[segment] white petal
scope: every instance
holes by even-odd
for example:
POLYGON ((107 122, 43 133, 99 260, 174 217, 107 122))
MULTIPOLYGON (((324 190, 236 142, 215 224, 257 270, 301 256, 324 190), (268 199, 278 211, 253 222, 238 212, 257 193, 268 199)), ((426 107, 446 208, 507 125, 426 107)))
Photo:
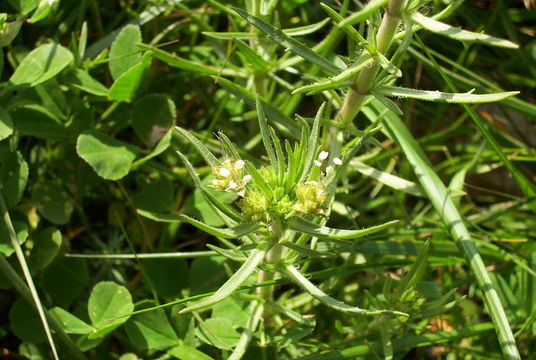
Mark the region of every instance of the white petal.
POLYGON ((329 176, 334 173, 334 168, 332 166, 328 166, 325 171, 327 176, 329 176))
POLYGON ((316 160, 314 161, 314 165, 319 166, 319 167, 323 165, 322 164, 320 161, 316 160))
POLYGON ((245 190, 242 190, 238 192, 237 191, 237 195, 241 197, 244 197, 245 193, 245 190))
POLYGON ((340 158, 336 157, 333 159, 333 163, 336 165, 342 165, 342 160, 340 158))
POLYGON ((232 180, 229 183, 228 188, 229 186, 229 189, 233 190, 237 188, 238 186, 236 182, 232 180))
POLYGON ((324 160, 328 158, 329 154, 329 153, 325 151, 321 151, 318 157, 320 161, 321 160, 324 160))
POLYGON ((245 166, 245 162, 242 160, 237 160, 234 165, 235 169, 239 170, 243 168, 245 166))
POLYGON ((252 180, 252 176, 248 174, 249 175, 245 175, 242 180, 243 180, 244 184, 246 184, 252 180))
POLYGON ((230 170, 226 168, 222 167, 219 171, 219 175, 226 178, 227 177, 230 175, 230 170))

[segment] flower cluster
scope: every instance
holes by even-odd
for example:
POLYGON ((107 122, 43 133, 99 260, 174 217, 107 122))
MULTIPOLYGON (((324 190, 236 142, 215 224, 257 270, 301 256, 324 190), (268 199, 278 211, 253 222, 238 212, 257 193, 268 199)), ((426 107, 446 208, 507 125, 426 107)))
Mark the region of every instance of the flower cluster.
POLYGON ((227 192, 234 192, 243 198, 245 194, 245 188, 248 182, 252 181, 252 175, 245 174, 245 162, 242 160, 237 160, 227 159, 222 162, 222 165, 218 166, 212 168, 212 172, 215 177, 211 182, 211 186, 216 189, 227 192))
POLYGON ((285 218, 294 214, 310 214, 320 216, 325 214, 325 208, 328 195, 326 188, 326 184, 334 173, 334 166, 341 165, 342 161, 338 158, 332 159, 332 164, 323 168, 330 153, 321 150, 318 157, 314 162, 314 166, 309 175, 307 181, 289 187, 286 193, 284 184, 279 184, 280 180, 273 168, 269 166, 261 167, 258 171, 267 186, 273 190, 273 194, 271 195, 262 190, 255 182, 251 182, 252 176, 247 173, 244 160, 226 159, 218 166, 212 168, 212 172, 215 177, 211 182, 212 187, 222 191, 233 192, 243 198, 237 203, 245 220, 268 223, 273 216, 285 218))

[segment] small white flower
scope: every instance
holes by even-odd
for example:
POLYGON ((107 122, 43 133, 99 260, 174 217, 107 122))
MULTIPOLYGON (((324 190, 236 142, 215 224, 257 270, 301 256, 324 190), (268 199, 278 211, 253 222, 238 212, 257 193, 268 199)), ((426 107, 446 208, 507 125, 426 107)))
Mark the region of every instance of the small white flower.
POLYGON ((248 174, 249 175, 245 175, 242 179, 242 180, 244 183, 245 184, 246 184, 252 180, 252 176, 248 174))
POLYGON ((245 162, 242 160, 237 160, 234 165, 235 169, 239 170, 243 168, 245 166, 245 162))
POLYGON ((230 175, 230 170, 226 168, 223 167, 219 169, 219 175, 226 178, 230 175))
POLYGON ((333 163, 336 165, 342 165, 342 160, 340 158, 336 157, 333 159, 333 163))
POLYGON ((229 183, 228 188, 229 186, 229 189, 233 190, 237 189, 238 186, 236 182, 232 180, 229 183))
POLYGON ((238 192, 237 191, 237 195, 241 197, 244 197, 245 193, 245 190, 242 190, 238 192))
POLYGON ((318 157, 319 160, 324 160, 328 158, 329 154, 327 151, 321 151, 318 157))
POLYGON ((326 176, 329 176, 333 174, 334 172, 334 168, 331 166, 327 166, 325 170, 326 176))
POLYGON ((314 165, 319 166, 319 167, 323 165, 322 164, 320 161, 316 160, 314 161, 314 165))

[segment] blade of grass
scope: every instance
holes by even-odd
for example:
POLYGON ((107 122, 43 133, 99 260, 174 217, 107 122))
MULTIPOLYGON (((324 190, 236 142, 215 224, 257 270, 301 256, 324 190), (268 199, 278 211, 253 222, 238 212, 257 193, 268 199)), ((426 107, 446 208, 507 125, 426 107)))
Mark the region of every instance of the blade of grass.
POLYGON ((5 226, 10 240, 21 268, 33 300, 34 304, 39 316, 45 332, 48 341, 53 354, 54 359, 59 360, 58 352, 53 338, 45 312, 45 311, 34 283, 23 252, 21 248, 6 205, 2 191, 0 189, 0 209, 5 226))
MULTIPOLYGON (((524 195, 530 200, 527 204, 536 215, 536 186, 533 182, 526 178, 522 172, 514 166, 512 162, 506 156, 499 145, 495 140, 493 136, 476 112, 468 105, 462 104, 463 108, 469 115, 479 130, 495 152, 504 165, 511 173, 524 195)), ((441 69, 433 57, 428 51, 418 36, 416 34, 416 39, 419 43, 421 47, 425 52, 437 71, 445 81, 450 89, 453 91, 457 91, 455 86, 446 74, 441 69)))
MULTIPOLYGON (((460 214, 452 201, 446 188, 428 162, 420 147, 398 116, 391 112, 387 112, 382 121, 391 137, 400 145, 408 159, 423 189, 463 254, 473 273, 482 292, 485 304, 495 325, 501 347, 505 358, 519 360, 520 356, 503 307, 497 292, 494 287, 481 257, 472 240, 460 214)), ((375 121, 385 108, 379 101, 372 101, 371 106, 363 109, 365 114, 371 121, 375 121)))

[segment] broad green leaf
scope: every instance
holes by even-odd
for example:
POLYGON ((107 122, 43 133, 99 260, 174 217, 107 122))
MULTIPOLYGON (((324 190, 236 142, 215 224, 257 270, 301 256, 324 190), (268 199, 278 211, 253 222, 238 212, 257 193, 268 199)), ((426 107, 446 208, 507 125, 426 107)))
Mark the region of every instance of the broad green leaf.
POLYGON ((209 297, 194 303, 181 310, 180 313, 188 313, 188 312, 204 310, 223 300, 229 296, 246 281, 249 276, 253 274, 258 265, 262 262, 267 251, 263 249, 254 249, 250 254, 248 259, 242 265, 214 294, 209 297))
POLYGON ((32 199, 41 215, 53 223, 58 224, 66 224, 69 220, 74 209, 74 205, 71 199, 61 186, 51 182, 44 182, 35 186, 32 192, 32 199))
POLYGON ((61 233, 57 228, 50 227, 40 231, 32 236, 33 246, 28 261, 28 265, 32 272, 36 272, 45 268, 53 261, 57 254, 62 241, 62 237, 61 233))
POLYGON ((47 108, 38 104, 30 103, 22 106, 18 106, 11 110, 10 113, 15 129, 20 135, 37 137, 49 140, 65 140, 70 135, 67 129, 61 121, 47 108))
POLYGON ((63 309, 59 307, 55 307, 50 310, 51 315, 61 324, 65 332, 69 334, 88 334, 95 330, 94 328, 85 322, 74 315, 63 309))
POLYGON ((69 84, 81 90, 94 95, 99 96, 107 97, 109 92, 107 88, 102 84, 91 76, 88 72, 81 69, 76 69, 71 72, 67 74, 67 79, 69 84))
MULTIPOLYGON (((10 45, 15 38, 18 34, 23 23, 20 19, 15 21, 6 22, 0 21, 0 48, 10 45)), ((0 69, 0 75, 1 73, 1 67, 0 69)))
POLYGON ((410 17, 417 23, 426 29, 437 34, 448 37, 455 40, 461 41, 476 42, 492 46, 516 49, 519 45, 507 40, 494 37, 486 34, 470 32, 438 21, 423 15, 417 12, 416 12, 410 17))
POLYGON ((132 165, 131 170, 134 170, 148 161, 164 152, 169 146, 171 142, 172 136, 172 130, 169 130, 160 140, 149 154, 140 159, 136 160, 132 165))
POLYGON ((224 262, 227 260, 223 257, 203 257, 194 259, 190 267, 189 278, 189 288, 192 294, 202 294, 215 291, 228 280, 228 276, 224 270, 224 262))
POLYGON ((244 223, 232 228, 218 228, 210 226, 183 214, 162 214, 150 212, 138 209, 138 213, 143 216, 155 221, 172 223, 185 221, 198 228, 214 236, 230 239, 244 236, 254 231, 259 228, 260 224, 256 223, 244 223))
POLYGON ((86 287, 89 279, 88 269, 85 260, 81 259, 65 258, 57 258, 51 265, 46 268, 41 284, 44 290, 51 298, 53 303, 68 309, 75 300, 86 287))
POLYGON ((60 1, 58 0, 40 0, 38 6, 36 10, 28 21, 30 23, 36 23, 46 18, 54 11, 58 8, 60 1))
POLYGON ((236 346, 240 338, 240 334, 234 329, 233 329, 231 320, 224 318, 220 318, 212 317, 200 323, 199 324, 195 331, 195 335, 201 340, 206 343, 221 349, 225 349, 229 350, 236 346))
POLYGON ((313 223, 300 217, 293 217, 288 222, 289 228, 295 231, 301 232, 327 239, 337 240, 352 239, 358 238, 384 230, 400 221, 397 220, 391 221, 386 223, 359 230, 336 229, 323 226, 313 223))
MULTIPOLYGON (((12 242, 10 238, 9 232, 5 228, 2 222, 2 231, 0 231, 0 253, 7 257, 13 254, 15 250, 13 247, 12 242)), ((20 244, 24 243, 28 237, 28 226, 25 222, 19 221, 13 221, 13 227, 15 231, 16 236, 19 243, 20 244)))
POLYGON ((386 96, 391 96, 407 98, 411 98, 429 101, 445 102, 450 103, 487 103, 500 101, 519 94, 519 91, 514 91, 489 94, 472 94, 471 92, 465 93, 448 93, 436 91, 420 90, 415 89, 391 86, 381 86, 374 89, 374 91, 386 96))
POLYGON ((29 171, 27 163, 19 152, 14 153, 6 152, 0 155, 0 185, 6 204, 9 209, 16 205, 21 198, 27 183, 29 171))
POLYGON ((46 341, 45 332, 34 308, 30 307, 26 302, 21 299, 18 299, 11 308, 9 312, 10 328, 15 335, 22 340, 34 343, 40 343, 46 341))
POLYGON ((196 72, 208 75, 221 76, 231 76, 246 77, 245 73, 223 67, 213 66, 197 63, 159 49, 159 48, 150 45, 142 44, 138 44, 138 46, 144 49, 149 50, 153 53, 155 57, 171 66, 192 72, 196 72))
POLYGON ((15 9, 19 12, 25 15, 29 14, 32 11, 38 6, 39 0, 8 0, 9 4, 15 9))
POLYGON ((248 302, 239 300, 234 297, 229 297, 224 300, 214 305, 212 312, 212 318, 225 318, 230 320, 233 328, 246 328, 250 315, 248 308, 248 302))
POLYGON ((407 317, 408 315, 402 312, 391 310, 369 310, 360 308, 356 306, 351 306, 333 298, 326 294, 312 283, 292 265, 287 265, 285 268, 285 273, 298 285, 322 303, 338 311, 347 312, 365 315, 375 315, 390 314, 407 317))
POLYGON ((188 287, 189 273, 188 265, 185 259, 175 258, 162 258, 158 259, 142 259, 142 268, 148 284, 153 288, 160 297, 170 298, 179 297, 181 290, 188 287), (174 276, 169 276, 169 274, 174 274, 174 276))
POLYGON ((183 344, 183 345, 178 346, 168 350, 168 354, 178 359, 183 360, 214 360, 213 358, 207 355, 194 347, 187 345, 183 344))
POLYGON ((152 94, 142 98, 133 105, 131 118, 133 128, 137 135, 147 146, 151 148, 164 137, 164 136, 174 124, 176 113, 176 109, 175 104, 171 98, 166 95, 152 94))
POLYGON ((180 341, 172 327, 164 309, 157 309, 157 310, 136 315, 130 318, 128 322, 125 325, 126 331, 130 339, 135 346, 142 349, 162 349, 177 345, 181 342, 180 341))
POLYGON ((19 65, 9 80, 7 88, 10 90, 17 90, 38 85, 52 78, 60 72, 73 61, 73 56, 69 50, 58 44, 54 43, 50 43, 41 46, 30 52, 19 65))
POLYGON ((167 212, 172 211, 174 195, 172 183, 167 177, 163 177, 157 180, 143 184, 142 183, 141 190, 133 195, 132 198, 136 207, 147 211, 160 212, 167 212))
POLYGON ((103 281, 97 284, 93 289, 89 298, 88 305, 88 313, 92 324, 95 329, 93 333, 87 338, 94 339, 102 337, 127 321, 130 316, 123 316, 130 313, 134 310, 134 306, 132 302, 132 298, 128 290, 124 287, 112 282, 103 281))
POLYGON ((120 32, 113 42, 109 54, 109 69, 113 79, 116 80, 121 75, 139 63, 141 58, 140 50, 136 43, 142 42, 142 37, 140 27, 136 25, 129 24, 122 28, 120 32))
POLYGON ((111 101, 123 101, 130 102, 134 97, 143 80, 145 74, 151 65, 152 53, 148 52, 142 56, 141 61, 120 75, 114 82, 109 90, 108 99, 111 101))
POLYGON ((237 13, 254 26, 267 35, 273 40, 307 60, 319 66, 323 69, 331 73, 336 73, 340 72, 340 68, 319 54, 315 52, 304 44, 294 39, 286 34, 279 28, 275 27, 261 19, 250 14, 239 8, 233 8, 237 13))
POLYGON ((107 180, 117 180, 127 175, 130 169, 132 163, 136 156, 136 154, 129 145, 106 135, 93 131, 88 131, 81 134, 78 138, 76 148, 78 155, 89 164, 98 175, 107 180))

